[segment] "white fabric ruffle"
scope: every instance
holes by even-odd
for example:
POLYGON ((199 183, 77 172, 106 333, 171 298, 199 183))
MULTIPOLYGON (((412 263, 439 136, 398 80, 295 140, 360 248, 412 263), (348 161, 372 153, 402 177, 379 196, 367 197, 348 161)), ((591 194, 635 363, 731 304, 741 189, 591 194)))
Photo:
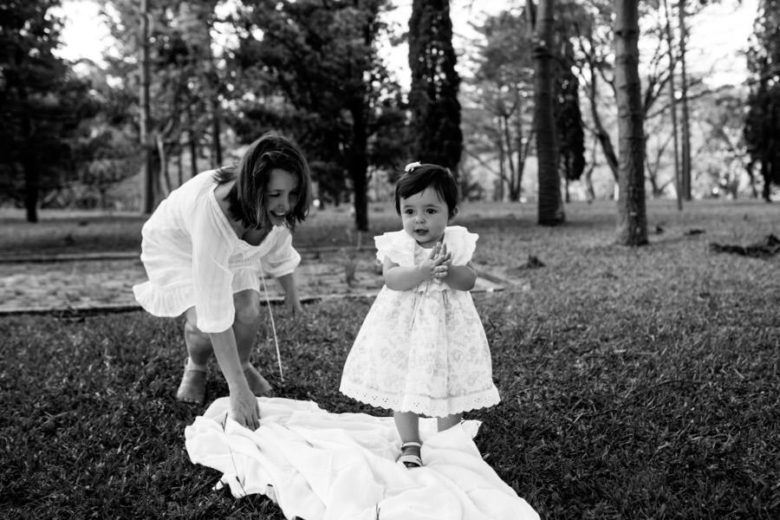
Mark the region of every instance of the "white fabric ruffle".
POLYGON ((300 255, 292 246, 292 235, 285 226, 275 226, 260 245, 254 246, 240 239, 231 227, 214 194, 216 183, 213 172, 203 172, 172 192, 160 205, 144 226, 141 258, 150 281, 133 286, 136 299, 146 311, 156 316, 168 317, 179 316, 192 306, 197 308, 198 328, 204 332, 221 332, 232 326, 234 318, 233 294, 246 289, 259 290, 259 276, 277 277, 292 273, 300 262, 300 255))
POLYGON ((267 495, 277 503, 286 517, 310 520, 502 520, 538 520, 539 516, 528 503, 506 484, 482 458, 473 440, 479 428, 479 421, 467 421, 444 432, 435 433, 435 419, 421 420, 423 467, 410 470, 395 461, 400 452, 400 442, 392 419, 354 413, 333 414, 323 410, 312 402, 273 398, 258 398, 262 426, 253 432, 226 418, 229 398, 219 398, 185 430, 185 446, 192 462, 213 468, 223 473, 217 487, 228 486, 236 498, 256 493, 267 495))
MULTIPOLYGON (((381 263, 386 258, 401 266, 410 267, 415 265, 414 253, 415 249, 415 240, 404 230, 387 232, 374 238, 377 250, 376 257, 381 263)), ((475 250, 479 235, 469 232, 464 226, 449 226, 445 228, 444 237, 442 241, 453 255, 452 260, 452 265, 465 265, 470 261, 475 250)))

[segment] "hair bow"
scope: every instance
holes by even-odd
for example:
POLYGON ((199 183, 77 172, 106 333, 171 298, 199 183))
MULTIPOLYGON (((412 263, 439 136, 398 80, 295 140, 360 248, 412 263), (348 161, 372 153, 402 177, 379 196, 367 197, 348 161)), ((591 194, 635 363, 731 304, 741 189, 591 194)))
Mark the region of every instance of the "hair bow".
POLYGON ((413 171, 416 167, 420 166, 422 164, 418 161, 407 164, 404 169, 404 173, 409 173, 413 171))

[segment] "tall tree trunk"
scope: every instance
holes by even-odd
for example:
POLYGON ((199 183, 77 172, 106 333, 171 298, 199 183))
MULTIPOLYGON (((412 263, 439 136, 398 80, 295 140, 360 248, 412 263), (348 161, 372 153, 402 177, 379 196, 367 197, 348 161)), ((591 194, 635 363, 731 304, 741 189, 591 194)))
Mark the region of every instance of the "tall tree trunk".
POLYGON ((368 140, 367 135, 366 113, 362 97, 356 97, 351 104, 350 111, 353 119, 352 138, 348 164, 349 174, 353 184, 355 218, 356 230, 363 232, 368 232, 368 208, 367 191, 368 185, 367 174, 368 162, 366 153, 368 140))
POLYGON ((666 37, 668 48, 668 54, 670 70, 669 85, 669 91, 671 115, 673 134, 674 171, 676 198, 678 210, 682 210, 683 206, 682 201, 684 197, 684 185, 681 174, 679 161, 677 109, 676 105, 675 82, 674 76, 676 63, 674 56, 674 50, 672 30, 670 21, 671 17, 667 0, 664 0, 664 4, 666 20, 666 37))
POLYGON ((620 191, 618 206, 618 217, 617 240, 618 244, 635 246, 647 244, 648 240, 643 162, 644 154, 644 141, 641 85, 638 69, 639 56, 638 45, 639 28, 638 23, 638 0, 615 0, 615 78, 617 93, 618 116, 620 191))
POLYGON ((502 120, 501 115, 496 115, 496 122, 498 129, 498 133, 496 141, 499 157, 498 165, 499 169, 499 173, 494 192, 493 200, 500 202, 504 200, 505 185, 507 178, 506 173, 505 158, 506 152, 501 130, 502 120))
POLYGON ((149 23, 148 0, 141 0, 141 50, 140 71, 141 82, 140 103, 140 139, 143 156, 141 179, 141 214, 152 214, 155 205, 153 155, 153 146, 150 142, 149 134, 150 120, 150 103, 149 99, 150 89, 149 23))
POLYGON ((535 113, 537 140, 538 178, 538 224, 543 225, 557 225, 565 221, 558 166, 558 149, 555 119, 553 107, 554 65, 553 26, 554 0, 540 0, 536 17, 533 55, 535 67, 535 113))
POLYGON ((683 198, 689 202, 692 198, 692 184, 690 138, 690 123, 688 101, 688 88, 686 64, 686 42, 687 38, 686 19, 686 4, 685 0, 679 0, 680 47, 680 53, 681 75, 680 79, 681 87, 681 123, 682 137, 681 141, 682 163, 682 180, 683 198))
POLYGON ((192 109, 189 104, 186 109, 188 126, 187 134, 188 138, 188 145, 190 160, 190 179, 198 174, 197 158, 198 151, 197 148, 197 134, 195 130, 195 122, 192 113, 192 109))
POLYGON ((512 197, 515 192, 514 185, 516 178, 516 173, 513 155, 513 147, 510 128, 510 118, 504 112, 501 117, 503 121, 503 126, 504 140, 506 144, 506 158, 508 166, 508 181, 507 186, 509 194, 509 200, 515 202, 518 200, 512 197))

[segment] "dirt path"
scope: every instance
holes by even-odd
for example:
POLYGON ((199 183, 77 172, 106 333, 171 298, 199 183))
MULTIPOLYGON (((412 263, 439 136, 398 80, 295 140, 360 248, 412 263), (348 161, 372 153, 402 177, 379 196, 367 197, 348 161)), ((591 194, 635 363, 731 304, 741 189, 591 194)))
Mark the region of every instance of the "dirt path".
MULTIPOLYGON (((133 296, 132 286, 145 280, 144 268, 138 259, 99 259, 87 258, 53 262, 0 263, 0 314, 32 313, 66 311, 96 311, 127 310, 139 308, 133 296)), ((295 274, 302 300, 375 294, 382 287, 382 277, 376 269, 372 252, 347 253, 331 251, 306 255, 295 274), (347 272, 355 272, 348 285, 347 272)), ((501 281, 487 275, 478 279, 475 291, 501 290, 501 281)), ((269 298, 279 301, 283 295, 278 284, 273 281, 268 284, 269 298)))

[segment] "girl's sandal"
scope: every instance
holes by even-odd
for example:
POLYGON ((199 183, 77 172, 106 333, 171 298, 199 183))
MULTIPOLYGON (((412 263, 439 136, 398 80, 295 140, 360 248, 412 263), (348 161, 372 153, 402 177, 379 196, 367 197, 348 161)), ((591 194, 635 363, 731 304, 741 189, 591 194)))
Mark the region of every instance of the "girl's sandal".
POLYGON ((398 458, 397 461, 409 469, 421 467, 423 465, 421 457, 420 458, 421 443, 412 441, 401 444, 401 454, 398 458))

